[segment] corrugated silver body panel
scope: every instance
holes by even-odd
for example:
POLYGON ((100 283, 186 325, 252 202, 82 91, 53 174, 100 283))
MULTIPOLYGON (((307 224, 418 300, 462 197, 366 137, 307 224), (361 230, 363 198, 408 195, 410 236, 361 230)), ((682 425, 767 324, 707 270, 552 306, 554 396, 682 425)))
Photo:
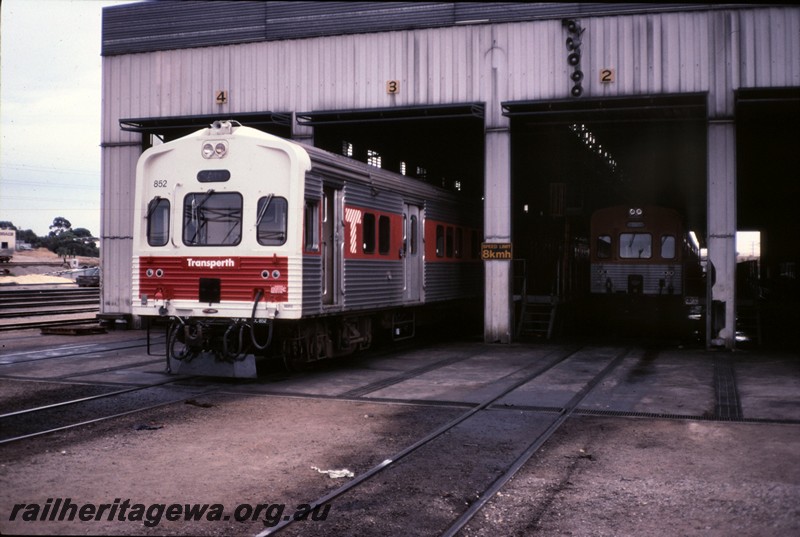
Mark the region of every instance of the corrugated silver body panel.
POLYGON ((611 282, 611 294, 628 293, 628 276, 633 275, 641 275, 643 279, 642 294, 650 296, 664 296, 669 294, 668 289, 671 284, 673 290, 672 294, 678 296, 683 295, 683 270, 681 265, 653 264, 642 265, 628 264, 602 264, 592 263, 591 268, 591 293, 600 294, 608 294, 607 281, 611 282), (658 284, 663 279, 665 284, 663 288, 658 284))
POLYGON ((482 262, 477 261, 468 263, 438 262, 429 262, 425 264, 425 295, 427 303, 480 296, 483 287, 482 272, 482 262))
MULTIPOLYGON (((360 184, 350 182, 345 185, 344 192, 344 202, 346 206, 355 206, 376 211, 387 212, 397 214, 402 213, 402 197, 396 192, 374 190, 370 185, 360 184)), ((413 178, 406 181, 415 181, 413 178)))
POLYGON ((480 214, 476 215, 476 211, 480 213, 480 207, 476 207, 468 208, 462 205, 455 205, 451 203, 442 203, 441 201, 433 199, 426 202, 425 207, 425 215, 427 219, 475 227, 480 225, 480 214))
MULTIPOLYGON (((367 309, 400 305, 403 299, 404 277, 402 261, 398 258, 396 252, 389 252, 389 255, 377 255, 375 260, 344 259, 343 268, 343 305, 345 310, 367 309)), ((344 205, 362 207, 365 212, 378 211, 398 214, 402 213, 402 200, 397 193, 384 190, 379 192, 368 185, 350 182, 344 186, 344 205)))
POLYGON ((305 255, 303 258, 302 268, 303 272, 303 286, 302 290, 303 294, 302 307, 303 315, 316 315, 322 312, 322 257, 318 255, 305 255))
MULTIPOLYGON (((322 266, 323 260, 321 254, 313 254, 305 253, 303 257, 302 268, 302 289, 303 293, 302 306, 303 315, 315 315, 320 313, 322 309, 322 266)), ((321 200, 323 193, 323 182, 321 177, 317 174, 307 173, 305 179, 305 190, 304 195, 307 200, 321 200)))
POLYGON ((348 311, 396 306, 401 305, 403 297, 403 270, 401 261, 367 260, 345 259, 344 264, 343 300, 344 309, 348 311))

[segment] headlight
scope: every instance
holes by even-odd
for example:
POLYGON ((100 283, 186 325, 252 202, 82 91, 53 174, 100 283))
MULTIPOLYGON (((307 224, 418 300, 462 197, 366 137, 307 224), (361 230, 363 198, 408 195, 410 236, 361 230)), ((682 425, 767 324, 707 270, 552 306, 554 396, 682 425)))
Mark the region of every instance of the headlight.
POLYGON ((219 158, 224 158, 228 150, 228 146, 227 142, 221 141, 216 142, 207 142, 203 144, 201 152, 202 156, 206 159, 219 158))

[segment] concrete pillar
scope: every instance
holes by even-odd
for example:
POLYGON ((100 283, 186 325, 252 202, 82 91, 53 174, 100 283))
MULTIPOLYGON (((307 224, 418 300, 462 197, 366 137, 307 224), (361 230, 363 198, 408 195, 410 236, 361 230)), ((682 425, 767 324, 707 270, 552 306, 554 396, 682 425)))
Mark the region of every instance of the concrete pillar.
MULTIPOLYGON (((724 326, 718 331, 712 329, 707 332, 707 345, 722 346, 732 349, 735 344, 735 311, 736 233, 737 226, 736 203, 736 135, 734 118, 735 108, 734 88, 739 77, 736 70, 740 62, 738 45, 740 38, 736 15, 729 11, 720 10, 709 15, 709 27, 710 45, 714 53, 714 61, 709 64, 708 123, 707 146, 707 220, 708 258, 715 268, 715 283, 711 291, 711 298, 721 306, 716 312, 724 314, 724 326)), ((712 304, 707 304, 709 312, 713 311, 712 304)))
MULTIPOLYGON (((484 241, 491 243, 511 243, 511 192, 510 169, 510 132, 507 128, 487 130, 485 142, 486 151, 484 209, 484 241)), ((510 343, 512 336, 512 305, 512 260, 485 260, 484 264, 485 282, 484 323, 484 341, 491 343, 510 343)))
MULTIPOLYGON (((502 100, 506 94, 508 81, 506 52, 494 35, 492 45, 486 53, 489 71, 486 79, 489 83, 489 98, 486 103, 485 130, 484 215, 484 241, 492 243, 511 243, 511 193, 510 138, 509 119, 502 114, 502 100)), ((484 320, 484 341, 491 343, 510 343, 513 335, 512 260, 485 260, 484 265, 485 283, 484 320)))
MULTIPOLYGON (((714 323, 710 323, 711 329, 707 336, 707 344, 733 349, 735 345, 735 311, 736 235, 737 224, 736 209, 736 180, 735 125, 733 120, 710 120, 708 128, 708 152, 707 163, 708 185, 707 229, 708 245, 708 258, 715 270, 715 282, 712 288, 711 297, 713 301, 721 303, 718 313, 724 312, 724 326, 717 334, 713 329, 714 323)), ((707 310, 710 314, 714 309, 712 304, 707 304, 707 310)))

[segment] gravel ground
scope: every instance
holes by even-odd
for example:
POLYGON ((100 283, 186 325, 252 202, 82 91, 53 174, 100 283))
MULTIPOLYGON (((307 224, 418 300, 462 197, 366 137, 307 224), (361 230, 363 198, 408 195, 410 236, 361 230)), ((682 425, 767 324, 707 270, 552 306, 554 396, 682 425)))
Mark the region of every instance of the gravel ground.
POLYGON ((498 535, 521 535, 634 536, 643 537, 671 535, 734 536, 784 536, 800 534, 800 427, 788 425, 625 419, 604 419, 577 417, 571 419, 469 526, 463 535, 478 536, 498 535))
MULTIPOLYGON (((265 529, 266 510, 256 521, 236 522, 254 504, 286 504, 284 516, 299 505, 317 499, 347 481, 319 471, 346 470, 361 474, 463 412, 463 408, 369 403, 319 399, 233 395, 213 395, 100 424, 3 446, 0 452, 0 530, 1 534, 180 535, 255 535, 265 529), (70 498, 74 504, 154 504, 220 504, 221 521, 169 521, 164 512, 156 524, 102 516, 99 520, 49 521, 30 521, 34 502, 44 508, 49 498, 70 498), (9 521, 15 505, 21 504, 15 521, 9 521)), ((580 417, 575 415, 461 533, 470 536, 521 535, 630 535, 779 536, 800 534, 800 427, 794 425, 580 417)), ((465 431, 428 446, 419 459, 409 458, 398 470, 377 476, 363 484, 367 494, 346 494, 332 501, 325 520, 308 520, 286 527, 285 535, 438 535, 450 518, 471 503, 470 489, 503 471, 502 463, 521 449, 516 441, 526 429, 535 430, 549 415, 528 412, 512 425, 497 412, 465 431), (478 449, 480 429, 494 441, 478 449)))

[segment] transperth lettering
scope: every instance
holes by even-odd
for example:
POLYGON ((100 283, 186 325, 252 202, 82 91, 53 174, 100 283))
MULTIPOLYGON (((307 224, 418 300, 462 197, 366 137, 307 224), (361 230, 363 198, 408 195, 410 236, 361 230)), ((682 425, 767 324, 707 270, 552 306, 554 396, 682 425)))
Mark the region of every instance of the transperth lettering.
POLYGON ((192 268, 207 268, 211 269, 224 268, 236 268, 236 262, 233 258, 221 259, 202 259, 186 258, 187 267, 192 268))

